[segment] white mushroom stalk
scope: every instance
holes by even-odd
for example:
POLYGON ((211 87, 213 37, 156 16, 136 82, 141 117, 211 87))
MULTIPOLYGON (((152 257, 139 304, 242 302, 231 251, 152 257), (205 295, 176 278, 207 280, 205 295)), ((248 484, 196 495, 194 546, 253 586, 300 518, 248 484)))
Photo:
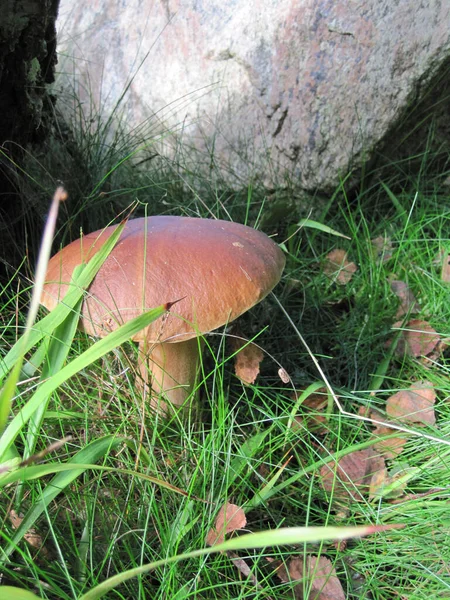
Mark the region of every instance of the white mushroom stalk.
POLYGON ((150 393, 152 407, 160 411, 167 411, 167 403, 177 406, 183 406, 189 398, 193 398, 198 380, 201 352, 203 345, 202 339, 193 338, 185 341, 175 343, 165 342, 154 344, 148 349, 143 341, 139 345, 139 355, 138 364, 142 380, 150 393))

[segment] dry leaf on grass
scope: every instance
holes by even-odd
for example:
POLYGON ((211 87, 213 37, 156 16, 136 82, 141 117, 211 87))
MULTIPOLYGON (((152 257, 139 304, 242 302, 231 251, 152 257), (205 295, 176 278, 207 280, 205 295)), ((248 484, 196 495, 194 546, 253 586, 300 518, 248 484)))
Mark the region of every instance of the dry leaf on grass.
MULTIPOLYGON (((33 547, 41 551, 45 557, 48 553, 48 551, 43 545, 43 541, 41 536, 36 533, 35 529, 30 529, 24 534, 24 539, 33 547)), ((12 527, 16 530, 22 524, 23 518, 12 508, 9 513, 9 517, 12 527)))
POLYGON ((264 357, 262 350, 256 345, 252 343, 247 343, 242 340, 234 340, 234 346, 235 350, 239 350, 235 357, 235 372, 237 376, 246 386, 254 383, 260 371, 260 364, 264 357))
POLYGON ((387 399, 386 412, 390 418, 397 419, 407 423, 413 423, 417 425, 434 425, 436 422, 434 407, 436 396, 433 386, 430 382, 425 381, 412 384, 408 390, 402 390, 387 399))
POLYGON ((325 491, 333 493, 333 498, 340 500, 347 499, 362 501, 369 491, 370 482, 372 477, 376 472, 385 467, 384 458, 377 453, 372 448, 362 450, 353 452, 340 459, 337 464, 330 462, 324 465, 320 470, 321 484, 325 491))
MULTIPOLYGON (((403 450, 408 438, 407 434, 404 436, 400 437, 392 437, 385 439, 377 439, 373 446, 375 450, 381 454, 387 459, 393 459, 400 455, 403 450)), ((390 435, 395 433, 398 434, 398 431, 386 426, 378 425, 373 432, 374 437, 390 435)))
POLYGON ((392 290, 399 300, 399 305, 396 313, 396 317, 399 318, 407 314, 419 312, 420 308, 414 295, 411 291, 406 283, 402 281, 398 280, 391 280, 390 285, 392 290))
POLYGON ((324 267, 324 273, 335 282, 341 285, 349 283, 357 269, 355 263, 347 261, 347 252, 341 249, 335 249, 326 256, 324 267))
POLYGON ((406 488, 406 482, 402 482, 397 485, 393 485, 406 473, 403 469, 396 471, 394 470, 389 474, 386 468, 379 471, 373 475, 370 484, 369 501, 377 498, 396 499, 403 496, 406 488), (393 488, 387 491, 386 488, 391 487, 393 488))
POLYGON ((378 261, 383 263, 388 261, 392 256, 392 241, 388 237, 379 236, 371 240, 373 250, 374 258, 378 261))
POLYGON ((450 282, 450 253, 446 252, 444 255, 442 263, 441 276, 442 281, 446 282, 450 282))
MULTIPOLYGON (((374 443, 373 448, 386 459, 392 459, 397 457, 403 450, 409 436, 389 427, 389 421, 384 426, 377 423, 373 423, 375 428, 373 431, 373 437, 376 441, 374 443), (397 434, 396 437, 390 437, 387 439, 378 439, 378 435, 379 437, 393 434, 397 434)), ((384 415, 370 407, 361 406, 358 412, 360 416, 378 421, 386 422, 384 415)))
MULTIPOLYGON (((396 354, 402 356, 405 354, 415 357, 426 356, 430 355, 436 348, 440 341, 440 336, 430 324, 426 321, 418 319, 413 319, 408 322, 401 334, 396 349, 396 354)), ((398 322, 392 327, 401 327, 402 323, 398 322)))
POLYGON ((283 564, 278 568, 277 573, 278 577, 285 583, 300 580, 293 588, 295 600, 302 600, 305 598, 304 593, 307 589, 307 596, 308 600, 345 600, 345 594, 331 561, 327 557, 323 556, 318 557, 313 555, 309 555, 305 557, 297 557, 290 559, 286 568, 283 564))
MULTIPOLYGON (((320 435, 326 434, 329 430, 326 424, 328 420, 326 413, 328 405, 328 390, 325 388, 321 388, 316 392, 311 394, 302 402, 301 407, 304 412, 301 416, 295 416, 295 422, 301 425, 302 429, 306 429, 320 435)), ((296 394, 292 396, 295 401, 301 392, 297 391, 296 390, 296 394)))
POLYGON ((442 281, 446 282, 450 282, 450 251, 443 249, 441 249, 434 260, 433 264, 437 265, 441 270, 440 276, 442 281))
POLYGON ((385 487, 388 476, 387 467, 379 470, 372 475, 369 488, 369 500, 373 499, 380 496, 380 492, 385 487))
POLYGON ((236 505, 228 503, 221 508, 216 518, 216 521, 214 527, 210 529, 206 537, 206 544, 210 546, 219 544, 225 541, 225 535, 232 532, 243 528, 246 524, 246 519, 245 514, 242 508, 236 505))

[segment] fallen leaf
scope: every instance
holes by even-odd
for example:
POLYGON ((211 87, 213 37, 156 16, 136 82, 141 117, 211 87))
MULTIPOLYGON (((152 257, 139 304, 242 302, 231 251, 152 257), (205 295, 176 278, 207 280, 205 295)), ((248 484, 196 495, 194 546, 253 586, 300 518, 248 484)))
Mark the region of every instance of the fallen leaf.
MULTIPOLYGON (((326 425, 328 418, 325 413, 328 406, 328 392, 326 388, 321 388, 316 392, 311 394, 301 403, 301 409, 304 411, 302 415, 295 417, 295 422, 301 425, 302 429, 306 429, 320 435, 328 433, 329 429, 326 425)), ((292 397, 296 401, 298 392, 292 397)))
POLYGON ((409 423, 413 423, 417 425, 434 425, 436 421, 434 407, 436 396, 433 386, 430 382, 425 381, 412 384, 408 390, 402 390, 387 399, 386 411, 389 417, 394 418, 409 423))
POLYGON ((386 423, 382 425, 378 423, 372 423, 375 428, 373 431, 373 437, 374 441, 373 448, 386 459, 392 459, 397 457, 403 450, 409 434, 399 434, 398 430, 389 427, 389 423, 383 414, 369 406, 361 406, 358 411, 358 414, 363 417, 371 419, 375 421, 381 421, 386 423), (378 437, 394 434, 394 433, 398 433, 398 437, 391 437, 387 439, 378 439, 378 437))
POLYGON ((385 487, 388 476, 387 467, 379 470, 372 475, 369 488, 369 500, 373 499, 380 496, 380 491, 385 487))
MULTIPOLYGON (((426 356, 432 353, 440 341, 440 336, 430 324, 426 321, 418 319, 413 319, 408 322, 401 334, 396 349, 396 354, 402 356, 405 354, 416 357, 426 356)), ((400 327, 402 323, 398 322, 393 327, 400 327)))
POLYGON ((391 280, 390 285, 392 290, 399 300, 400 302, 396 313, 396 317, 399 318, 407 314, 419 312, 420 308, 414 295, 411 291, 406 283, 402 281, 398 280, 391 280))
MULTIPOLYGON (((35 529, 29 529, 24 535, 24 539, 33 547, 39 550, 46 556, 48 553, 47 549, 43 545, 43 541, 41 535, 37 534, 35 529)), ((18 513, 12 508, 9 513, 9 517, 12 527, 16 529, 20 526, 23 520, 23 517, 20 517, 18 513)))
POLYGON ((442 281, 446 282, 450 282, 450 253, 448 249, 442 248, 438 253, 433 261, 433 264, 440 268, 440 274, 442 281))
POLYGON ((225 535, 232 532, 243 528, 246 524, 246 519, 245 514, 242 508, 236 505, 228 503, 222 507, 217 515, 214 527, 210 529, 206 537, 206 544, 210 546, 219 544, 225 541, 225 535))
POLYGON ((306 597, 309 600, 345 600, 345 594, 332 563, 327 557, 323 556, 318 557, 313 555, 309 555, 305 557, 296 557, 289 560, 287 568, 283 565, 277 570, 277 574, 281 581, 286 583, 300 580, 302 582, 295 585, 293 589, 295 600, 302 600, 306 597))
POLYGON ((347 252, 341 249, 335 249, 328 254, 325 260, 324 269, 324 273, 335 282, 341 285, 349 283, 357 269, 355 263, 347 261, 347 252))
POLYGON ((403 496, 406 488, 406 482, 402 482, 396 485, 396 482, 406 473, 403 469, 396 471, 394 470, 389 474, 386 468, 379 471, 372 476, 370 486, 369 501, 376 498, 395 499, 403 496))
POLYGON ((446 252, 444 255, 442 262, 441 277, 442 281, 449 283, 450 281, 450 253, 446 252))
POLYGON ((235 340, 234 348, 239 350, 235 357, 235 372, 237 376, 246 386, 254 383, 260 371, 260 364, 264 357, 262 350, 257 345, 240 340, 235 340))
POLYGON ((345 456, 339 460, 337 466, 333 463, 327 463, 320 470, 321 484, 325 491, 333 493, 333 497, 340 500, 347 499, 358 501, 362 501, 369 490, 370 481, 374 473, 385 467, 384 457, 374 452, 372 448, 362 450, 353 452, 345 456))
MULTIPOLYGON (((407 441, 407 434, 403 437, 391 437, 387 439, 377 439, 373 447, 387 459, 394 459, 402 452, 407 441)), ((397 433, 399 432, 386 426, 378 425, 373 431, 373 436, 383 436, 397 433)))
POLYGON ((385 236, 379 236, 371 240, 372 245, 373 249, 374 258, 379 261, 383 263, 388 261, 392 256, 392 241, 385 236))

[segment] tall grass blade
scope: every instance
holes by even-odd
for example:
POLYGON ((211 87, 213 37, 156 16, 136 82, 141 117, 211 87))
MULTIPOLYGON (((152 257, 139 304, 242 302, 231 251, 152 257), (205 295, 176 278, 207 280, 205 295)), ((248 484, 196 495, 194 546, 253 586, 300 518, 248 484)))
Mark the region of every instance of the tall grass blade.
POLYGON ((17 343, 18 349, 17 360, 13 363, 15 367, 10 374, 5 386, 0 392, 0 431, 2 431, 6 425, 17 383, 20 377, 20 373, 24 355, 26 352, 25 348, 34 322, 38 312, 42 290, 45 282, 45 276, 50 255, 53 238, 58 212, 60 202, 67 198, 67 194, 62 187, 58 187, 53 197, 45 227, 39 255, 36 276, 36 280, 33 290, 24 333, 17 343))
POLYGON ((100 439, 93 441, 75 455, 67 464, 74 465, 72 470, 59 473, 47 484, 42 492, 40 499, 35 503, 24 517, 21 524, 16 531, 9 545, 4 549, 0 550, 3 559, 6 559, 13 551, 25 534, 33 525, 54 498, 58 495, 75 479, 86 470, 86 463, 94 463, 102 457, 106 456, 111 449, 115 449, 123 440, 112 435, 108 435, 100 439), (77 464, 84 465, 77 468, 77 464))
POLYGON ((0 439, 0 459, 15 440, 22 429, 42 403, 64 382, 102 356, 128 340, 166 312, 167 305, 162 305, 134 319, 123 325, 106 337, 98 341, 45 382, 41 384, 32 397, 20 410, 10 423, 0 439))
POLYGON ((351 239, 350 237, 343 234, 320 222, 305 218, 298 222, 298 227, 305 227, 318 230, 322 232, 346 239, 351 239))
MULTIPOLYGON (((48 347, 45 361, 40 378, 42 382, 46 380, 62 369, 67 357, 77 329, 79 318, 79 313, 81 306, 81 298, 73 312, 56 328, 51 337, 48 347)), ((26 459, 34 453, 38 436, 50 398, 49 394, 30 419, 26 445, 23 458, 26 459)))
POLYGON ((12 586, 0 586, 0 600, 40 600, 40 598, 30 591, 19 588, 12 586))
POLYGON ((62 323, 73 310, 83 295, 84 290, 88 288, 100 267, 117 242, 123 230, 124 224, 120 224, 114 231, 101 248, 86 265, 83 265, 81 270, 70 287, 63 301, 59 303, 57 307, 37 323, 29 333, 25 343, 21 342, 22 338, 17 342, 0 362, 1 377, 4 377, 14 366, 18 360, 40 342, 44 337, 49 335, 58 325, 62 323))
POLYGON ((168 564, 213 553, 260 548, 281 545, 307 543, 316 543, 331 539, 336 540, 341 540, 353 537, 360 537, 396 527, 397 526, 378 526, 369 525, 356 527, 306 527, 284 528, 239 536, 216 546, 205 548, 153 562, 121 573, 106 580, 79 598, 79 600, 98 600, 122 583, 132 578, 149 572, 155 569, 168 564))

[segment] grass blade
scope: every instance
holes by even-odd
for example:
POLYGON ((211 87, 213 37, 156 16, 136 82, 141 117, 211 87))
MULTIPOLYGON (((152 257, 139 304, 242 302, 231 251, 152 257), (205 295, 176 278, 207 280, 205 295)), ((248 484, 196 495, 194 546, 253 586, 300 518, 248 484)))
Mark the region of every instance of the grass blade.
POLYGON ((259 548, 279 545, 322 542, 329 539, 340 540, 367 535, 398 527, 394 525, 380 526, 369 525, 356 527, 310 527, 284 528, 239 536, 216 546, 205 548, 153 562, 121 573, 106 580, 79 598, 79 600, 97 600, 103 597, 110 591, 125 581, 168 564, 213 553, 259 548))
POLYGON ((297 225, 299 227, 306 227, 318 230, 322 232, 346 239, 351 239, 350 237, 343 234, 320 222, 309 219, 301 219, 297 225))
POLYGON ((96 342, 87 350, 46 381, 40 385, 32 397, 12 420, 0 439, 0 459, 15 440, 25 424, 50 394, 71 377, 111 350, 128 340, 155 320, 164 314, 170 305, 162 305, 126 323, 111 333, 106 337, 96 342))
POLYGON ((17 360, 13 363, 14 367, 4 387, 0 392, 0 431, 4 430, 11 407, 12 399, 14 395, 16 386, 19 379, 27 342, 29 338, 32 327, 38 312, 41 294, 45 281, 45 275, 51 251, 51 246, 57 218, 59 206, 60 202, 67 198, 67 193, 62 187, 58 187, 55 191, 46 223, 39 253, 35 284, 33 288, 24 334, 18 341, 16 345, 18 349, 17 360))
POLYGON ((16 546, 26 533, 33 525, 52 500, 64 490, 69 484, 86 470, 85 463, 95 462, 102 457, 106 456, 109 451, 116 448, 123 440, 112 435, 110 435, 94 441, 78 452, 67 464, 75 467, 69 471, 64 471, 56 475, 45 487, 38 502, 34 504, 25 516, 21 524, 16 531, 10 543, 6 548, 1 550, 2 555, 5 560, 15 549, 16 546), (75 465, 80 464, 78 468, 75 465))
POLYGON ((40 598, 33 593, 24 589, 19 588, 12 586, 0 586, 0 599, 7 600, 40 600, 40 598))
MULTIPOLYGON (((56 328, 51 337, 40 379, 44 381, 51 377, 63 368, 64 363, 65 363, 77 329, 79 318, 79 312, 81 308, 81 298, 73 312, 56 328)), ((39 407, 30 419, 25 450, 23 458, 26 459, 34 453, 39 432, 51 396, 49 394, 45 400, 43 400, 39 407)))
POLYGON ((83 267, 68 291, 63 301, 59 303, 57 307, 37 323, 30 332, 25 344, 21 342, 22 338, 17 342, 0 362, 0 368, 3 377, 10 371, 21 357, 28 352, 67 318, 81 298, 85 289, 89 286, 100 267, 117 242, 123 230, 124 224, 120 224, 114 231, 101 248, 87 264, 82 266, 83 267))
MULTIPOLYGON (((52 474, 65 472, 73 470, 73 465, 69 463, 52 463, 24 467, 0 475, 0 488, 19 481, 29 481, 43 477, 52 474)), ((189 496, 197 500, 201 501, 182 489, 157 477, 133 470, 120 468, 95 465, 90 463, 80 464, 76 467, 85 470, 93 470, 101 472, 108 472, 119 473, 125 476, 137 477, 143 480, 181 495, 185 497, 189 496)), ((122 438, 121 441, 126 446, 129 440, 122 438)), ((17 466, 13 464, 11 468, 17 466)))

